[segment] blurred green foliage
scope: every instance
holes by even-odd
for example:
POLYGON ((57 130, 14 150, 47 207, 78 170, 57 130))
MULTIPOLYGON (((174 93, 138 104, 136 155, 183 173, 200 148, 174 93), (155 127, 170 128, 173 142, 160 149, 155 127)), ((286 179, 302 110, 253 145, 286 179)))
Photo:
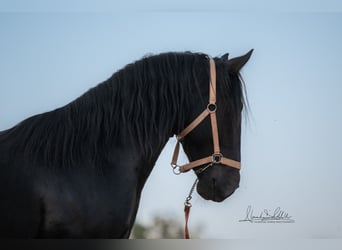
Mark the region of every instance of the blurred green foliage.
MULTIPOLYGON (((184 225, 173 219, 160 217, 161 216, 155 216, 151 224, 148 225, 136 222, 132 230, 130 238, 133 239, 183 239, 184 225)), ((190 228, 190 234, 191 238, 199 238, 200 232, 199 228, 190 228)))

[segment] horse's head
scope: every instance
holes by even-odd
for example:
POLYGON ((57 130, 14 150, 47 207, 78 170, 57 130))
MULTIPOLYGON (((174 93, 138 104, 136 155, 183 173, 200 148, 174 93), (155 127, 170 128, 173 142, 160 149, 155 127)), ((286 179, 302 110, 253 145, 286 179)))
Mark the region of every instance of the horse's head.
MULTIPOLYGON (((233 160, 238 165, 240 161, 241 114, 244 104, 244 93, 243 84, 239 72, 251 56, 252 50, 246 54, 246 55, 228 60, 228 53, 220 58, 215 58, 216 72, 216 112, 215 113, 217 124, 219 150, 224 158, 233 160)), ((239 187, 240 175, 239 166, 232 167, 220 159, 213 159, 215 163, 209 162, 193 168, 199 180, 197 187, 198 193, 205 199, 220 202, 228 197, 239 187)), ((213 142, 215 136, 212 130, 213 124, 213 120, 209 113, 207 117, 181 140, 185 152, 189 158, 190 162, 205 158, 213 155, 215 150, 215 146, 213 142)), ((193 113, 187 122, 191 122, 203 109, 203 99, 208 105, 209 93, 209 81, 202 80, 199 87, 201 94, 198 98, 193 93, 193 113)), ((211 110, 215 107, 210 107, 211 110)))

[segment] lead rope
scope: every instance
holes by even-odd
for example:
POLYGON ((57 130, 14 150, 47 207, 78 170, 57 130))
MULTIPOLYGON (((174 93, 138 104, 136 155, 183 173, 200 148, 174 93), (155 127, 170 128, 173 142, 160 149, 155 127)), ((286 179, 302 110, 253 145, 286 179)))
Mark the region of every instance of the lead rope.
MULTIPOLYGON (((185 222, 184 235, 184 239, 190 239, 189 231, 188 227, 188 223, 190 211, 192 205, 190 202, 191 198, 192 200, 192 195, 197 184, 199 180, 196 178, 184 203, 185 222)), ((201 173, 213 165, 212 163, 211 163, 206 166, 196 171, 197 175, 201 173)))
POLYGON ((192 204, 190 202, 191 198, 192 200, 192 195, 196 186, 198 182, 198 178, 196 178, 195 182, 194 182, 186 199, 184 203, 185 222, 184 235, 184 239, 190 239, 190 237, 188 227, 188 222, 191 206, 192 208, 192 204))

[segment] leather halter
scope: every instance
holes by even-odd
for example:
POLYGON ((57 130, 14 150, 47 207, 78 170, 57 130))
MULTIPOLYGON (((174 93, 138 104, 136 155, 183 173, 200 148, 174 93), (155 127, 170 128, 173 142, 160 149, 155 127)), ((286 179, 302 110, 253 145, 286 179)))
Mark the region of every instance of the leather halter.
POLYGON ((206 109, 195 119, 183 130, 177 135, 177 143, 173 155, 171 165, 177 175, 178 174, 189 171, 189 170, 202 165, 207 164, 211 165, 216 164, 220 164, 238 169, 240 169, 241 165, 240 162, 224 157, 221 152, 219 142, 217 122, 216 113, 217 106, 216 105, 216 69, 214 60, 210 57, 210 71, 209 94, 209 102, 206 109), (193 161, 181 166, 177 165, 178 155, 179 155, 180 141, 201 123, 207 116, 210 116, 212 131, 214 151, 212 155, 193 161))

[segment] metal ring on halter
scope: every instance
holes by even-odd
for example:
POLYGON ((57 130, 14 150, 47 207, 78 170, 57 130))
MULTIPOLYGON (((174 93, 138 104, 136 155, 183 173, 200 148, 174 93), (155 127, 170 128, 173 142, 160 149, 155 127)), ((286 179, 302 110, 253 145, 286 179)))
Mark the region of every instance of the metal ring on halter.
POLYGON ((180 171, 180 166, 176 164, 172 164, 171 162, 171 166, 173 170, 173 172, 175 175, 179 175, 183 172, 180 171))
POLYGON ((213 113, 216 112, 217 108, 216 104, 214 103, 209 103, 207 106, 207 111, 208 109, 209 113, 213 113))
POLYGON ((219 154, 214 154, 212 155, 213 159, 212 158, 212 163, 217 164, 219 164, 220 163, 223 156, 221 153, 217 153, 219 154))

